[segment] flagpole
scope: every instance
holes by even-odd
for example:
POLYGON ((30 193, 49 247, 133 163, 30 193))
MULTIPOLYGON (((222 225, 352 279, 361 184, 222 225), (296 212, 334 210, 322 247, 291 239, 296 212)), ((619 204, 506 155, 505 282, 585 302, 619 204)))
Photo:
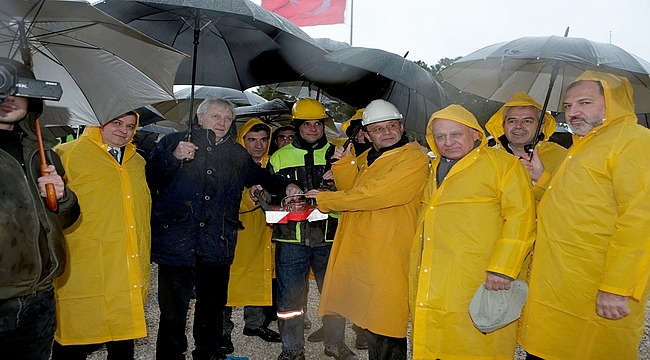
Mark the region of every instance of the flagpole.
POLYGON ((354 0, 350 0, 350 39, 349 43, 351 47, 353 43, 353 4, 354 0))

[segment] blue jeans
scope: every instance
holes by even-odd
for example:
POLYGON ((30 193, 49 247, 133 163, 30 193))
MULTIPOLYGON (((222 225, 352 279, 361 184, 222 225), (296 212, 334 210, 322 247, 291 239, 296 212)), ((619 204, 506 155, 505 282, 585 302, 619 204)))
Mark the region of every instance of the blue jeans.
MULTIPOLYGON (((283 344, 282 349, 304 351, 304 314, 303 310, 304 300, 304 295, 307 290, 310 266, 313 270, 320 293, 323 283, 331 248, 331 244, 315 247, 282 242, 277 241, 276 246, 276 272, 278 288, 277 298, 278 318, 278 325, 283 344)), ((326 315, 323 319, 325 345, 333 345, 344 340, 345 318, 326 315)))
POLYGON ((0 300, 0 352, 3 358, 10 359, 33 360, 49 360, 56 324, 54 290, 50 289, 38 292, 35 296, 31 295, 8 299, 0 300))
POLYGON ((187 340, 185 334, 186 320, 189 302, 195 288, 196 294, 193 334, 195 342, 195 349, 192 353, 194 360, 208 359, 212 356, 226 358, 220 351, 222 338, 223 314, 227 300, 227 294, 230 269, 229 265, 222 266, 198 265, 194 267, 182 266, 159 265, 158 269, 159 289, 159 304, 161 312, 158 336, 156 346, 156 360, 184 360, 187 347, 187 340))

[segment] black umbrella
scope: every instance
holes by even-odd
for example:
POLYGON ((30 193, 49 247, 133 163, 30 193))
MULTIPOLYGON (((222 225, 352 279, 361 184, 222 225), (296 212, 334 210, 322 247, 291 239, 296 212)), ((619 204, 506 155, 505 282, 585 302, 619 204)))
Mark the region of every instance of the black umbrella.
MULTIPOLYGON (((563 111, 564 92, 568 85, 586 70, 602 71, 623 76, 629 79, 634 91, 634 99, 637 110, 646 111, 650 108, 650 64, 614 45, 596 42, 587 39, 568 37, 568 27, 565 36, 525 37, 506 42, 494 44, 474 52, 458 60, 441 72, 446 81, 460 89, 493 100, 506 102, 518 91, 526 92, 537 101, 543 104, 542 110, 563 111), (555 81, 559 81, 559 86, 554 86, 555 81)), ((538 138, 536 135, 534 144, 527 145, 527 150, 531 157, 538 138)), ((537 135, 541 131, 542 122, 538 123, 537 135)))
MULTIPOLYGON (((181 63, 176 78, 176 84, 198 84, 219 86, 243 90, 254 86, 276 82, 300 79, 298 67, 324 54, 325 50, 316 45, 310 37, 286 19, 272 13, 247 0, 222 0, 216 1, 194 0, 106 0, 97 7, 148 35, 179 50, 194 54, 192 58, 181 63)), ((189 108, 192 109, 194 100, 192 95, 189 108)))
POLYGON ((353 47, 332 52, 304 67, 304 76, 310 81, 316 84, 329 95, 342 100, 355 107, 364 107, 375 99, 383 99, 390 102, 398 108, 404 117, 405 129, 424 135, 429 117, 436 111, 448 104, 448 99, 444 90, 429 72, 413 62, 395 54, 378 49, 353 47))

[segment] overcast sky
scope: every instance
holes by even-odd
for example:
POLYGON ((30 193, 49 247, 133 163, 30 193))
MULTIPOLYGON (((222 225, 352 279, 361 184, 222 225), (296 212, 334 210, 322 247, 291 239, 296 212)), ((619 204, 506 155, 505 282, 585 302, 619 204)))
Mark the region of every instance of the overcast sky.
MULTIPOLYGON (((650 62, 650 0, 540 0, 536 1, 519 0, 347 0, 346 24, 302 27, 311 37, 327 37, 341 41, 350 42, 350 6, 353 1, 353 46, 378 48, 401 55, 409 51, 408 59, 423 61, 430 65, 437 63, 440 58, 463 56, 488 45, 527 36, 563 35, 567 26, 571 27, 569 36, 586 38, 595 41, 608 43, 612 43, 650 62)), ((261 0, 251 0, 259 5, 261 0)))

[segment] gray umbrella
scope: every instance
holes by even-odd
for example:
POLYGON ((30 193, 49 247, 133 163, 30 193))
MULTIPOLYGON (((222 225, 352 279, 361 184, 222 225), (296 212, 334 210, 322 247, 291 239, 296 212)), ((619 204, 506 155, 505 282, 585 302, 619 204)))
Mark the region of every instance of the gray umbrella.
MULTIPOLYGON (((216 1, 194 0, 151 0, 143 1, 121 0, 106 0, 97 7, 159 41, 191 54, 193 58, 181 64, 176 77, 176 84, 194 84, 212 85, 244 90, 254 86, 283 81, 300 79, 300 74, 297 70, 300 66, 324 54, 325 50, 316 45, 310 37, 286 19, 272 13, 247 0, 222 0, 216 1)), ((194 105, 192 96, 190 102, 190 109, 194 105)))
POLYGON ((59 102, 46 101, 42 120, 45 124, 100 125, 120 114, 138 107, 172 98, 174 76, 180 62, 184 59, 185 55, 144 35, 90 6, 83 0, 3 0, 0 6, 0 56, 30 62, 37 79, 55 81, 61 84, 64 93, 59 102), (27 41, 21 52, 21 38, 27 41), (24 36, 20 36, 21 28, 24 29, 24 36))
POLYGON ((364 107, 375 99, 383 99, 389 101, 398 108, 404 117, 404 124, 406 129, 424 135, 429 117, 436 111, 448 104, 448 99, 444 90, 429 72, 413 62, 393 53, 377 49, 357 47, 352 47, 332 52, 304 67, 304 75, 308 80, 317 85, 328 94, 356 107, 364 107))
POLYGON ((650 112, 650 63, 639 58, 614 45, 596 42, 581 38, 553 36, 544 37, 525 37, 510 41, 491 45, 467 55, 440 72, 446 81, 459 89, 485 98, 507 103, 517 91, 525 91, 538 102, 543 104, 547 95, 549 96, 547 110, 560 112, 564 109, 562 103, 566 86, 586 70, 593 70, 611 73, 627 77, 633 86, 635 103, 637 112, 650 112), (555 78, 556 86, 552 82, 554 68, 557 74, 555 78))
MULTIPOLYGON (((238 106, 244 106, 265 103, 267 100, 260 96, 251 92, 221 87, 211 86, 195 86, 194 98, 198 100, 202 100, 208 97, 216 97, 228 100, 238 106)), ((155 107, 166 119, 183 123, 189 119, 189 111, 190 113, 189 103, 191 95, 191 89, 190 87, 176 91, 174 95, 177 101, 168 101, 156 104, 155 107)), ((198 101, 194 103, 193 114, 197 110, 199 103, 198 101)))

